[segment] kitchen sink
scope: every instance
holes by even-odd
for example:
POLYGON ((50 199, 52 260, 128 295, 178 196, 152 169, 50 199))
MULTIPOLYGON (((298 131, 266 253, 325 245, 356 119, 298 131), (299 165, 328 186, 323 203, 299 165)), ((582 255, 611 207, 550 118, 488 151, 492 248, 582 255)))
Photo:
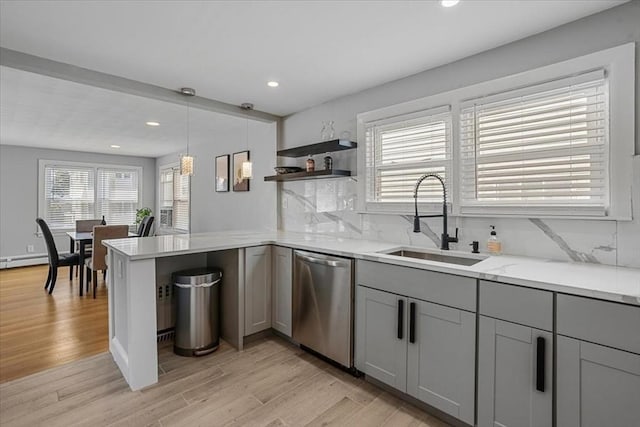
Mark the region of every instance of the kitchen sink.
POLYGON ((482 261, 485 257, 480 258, 459 256, 417 251, 413 250, 404 249, 386 253, 389 255, 419 259, 460 265, 469 266, 476 264, 482 261))

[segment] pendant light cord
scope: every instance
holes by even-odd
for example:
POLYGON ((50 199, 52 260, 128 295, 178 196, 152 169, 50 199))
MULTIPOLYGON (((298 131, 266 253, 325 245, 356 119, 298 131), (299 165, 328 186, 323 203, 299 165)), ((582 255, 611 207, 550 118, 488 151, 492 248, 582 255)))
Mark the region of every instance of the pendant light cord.
POLYGON ((190 111, 190 105, 188 97, 187 99, 187 153, 186 153, 188 157, 189 153, 189 133, 190 111))

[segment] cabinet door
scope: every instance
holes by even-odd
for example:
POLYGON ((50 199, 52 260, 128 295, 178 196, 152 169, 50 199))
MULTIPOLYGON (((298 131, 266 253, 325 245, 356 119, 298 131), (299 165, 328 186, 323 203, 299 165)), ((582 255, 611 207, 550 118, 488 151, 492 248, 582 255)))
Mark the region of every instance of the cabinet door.
POLYGON ((271 327, 271 246, 261 246, 259 247, 250 247, 245 249, 245 336, 267 329, 271 327))
POLYGON ((407 351, 406 339, 407 335, 406 324, 407 299, 403 297, 361 286, 357 286, 356 293, 356 338, 355 360, 356 368, 370 376, 401 391, 406 391, 406 385, 407 367, 406 363, 407 351))
POLYGON ((596 427, 600 426, 615 427, 637 426, 640 419, 640 355, 561 336, 557 336, 557 425, 564 427, 596 427))
POLYGON ((552 370, 553 338, 551 333, 512 323, 480 316, 478 343, 478 427, 501 426, 508 427, 540 427, 552 425, 552 370))
POLYGON ((273 276, 272 285, 272 327, 287 336, 291 337, 292 327, 291 319, 292 317, 292 249, 276 246, 272 247, 273 276))
POLYGON ((475 357, 475 314, 465 311, 417 300, 409 299, 409 326, 407 367, 408 371, 407 388, 408 394, 469 424, 474 425, 475 357))

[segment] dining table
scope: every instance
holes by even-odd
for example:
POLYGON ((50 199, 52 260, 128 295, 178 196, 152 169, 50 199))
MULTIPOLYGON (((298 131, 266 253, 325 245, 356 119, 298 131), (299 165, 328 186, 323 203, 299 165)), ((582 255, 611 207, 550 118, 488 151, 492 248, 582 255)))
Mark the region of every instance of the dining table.
MULTIPOLYGON (((79 254, 79 262, 78 266, 79 272, 79 295, 83 296, 84 263, 86 255, 86 246, 92 244, 93 240, 93 232, 82 232, 70 231, 65 233, 70 237, 70 252, 74 254, 77 242, 79 254)), ((127 237, 138 237, 138 234, 129 232, 127 237)), ((70 279, 72 279, 72 269, 70 269, 70 279)))

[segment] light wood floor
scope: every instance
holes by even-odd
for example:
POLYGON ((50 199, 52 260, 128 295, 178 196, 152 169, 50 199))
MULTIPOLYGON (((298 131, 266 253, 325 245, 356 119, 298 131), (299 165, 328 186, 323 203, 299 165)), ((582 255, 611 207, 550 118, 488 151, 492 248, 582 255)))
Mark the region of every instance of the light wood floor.
POLYGON ((131 392, 109 354, 103 354, 0 385, 0 425, 5 426, 70 426, 74 425, 153 426, 193 425, 214 426, 322 426, 333 425, 356 426, 421 426, 442 427, 447 425, 361 379, 357 379, 302 351, 280 338, 270 337, 250 344, 240 353, 224 342, 216 353, 200 358, 186 358, 174 355, 170 343, 159 348, 159 383, 141 391, 131 392))
POLYGON ((94 301, 91 295, 80 297, 78 293, 78 279, 74 277, 71 283, 68 278, 68 268, 59 268, 57 283, 51 296, 44 289, 48 269, 47 265, 0 270, 0 383, 107 351, 108 347, 108 314, 106 289, 100 276, 97 297, 94 301))

